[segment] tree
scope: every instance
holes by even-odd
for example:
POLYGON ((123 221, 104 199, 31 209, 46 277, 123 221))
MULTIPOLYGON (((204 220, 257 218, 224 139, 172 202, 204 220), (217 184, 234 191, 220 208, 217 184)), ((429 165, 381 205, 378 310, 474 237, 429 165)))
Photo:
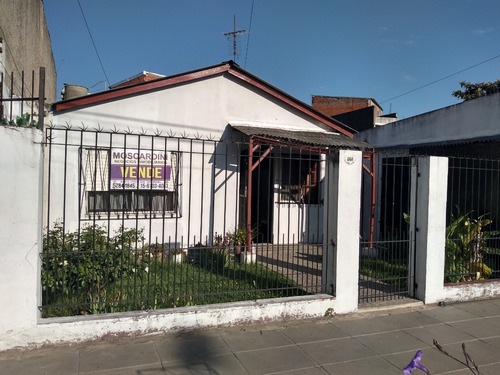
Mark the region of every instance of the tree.
POLYGON ((453 91, 452 95, 458 98, 466 101, 489 95, 500 92, 500 79, 493 82, 484 82, 472 83, 463 81, 459 83, 461 84, 462 90, 453 91))

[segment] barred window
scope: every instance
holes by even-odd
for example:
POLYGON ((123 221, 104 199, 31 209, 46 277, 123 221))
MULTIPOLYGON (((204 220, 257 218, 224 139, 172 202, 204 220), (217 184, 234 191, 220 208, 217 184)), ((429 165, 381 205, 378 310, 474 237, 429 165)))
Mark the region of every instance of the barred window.
POLYGON ((177 205, 178 177, 178 154, 173 152, 155 151, 144 151, 116 149, 85 149, 82 154, 84 179, 84 187, 86 202, 86 210, 87 214, 98 213, 111 213, 115 214, 141 212, 164 213, 175 213, 177 205))
POLYGON ((314 204, 318 204, 319 200, 318 177, 318 160, 312 155, 305 159, 294 158, 288 159, 283 159, 281 163, 281 169, 280 190, 279 199, 280 203, 314 204))

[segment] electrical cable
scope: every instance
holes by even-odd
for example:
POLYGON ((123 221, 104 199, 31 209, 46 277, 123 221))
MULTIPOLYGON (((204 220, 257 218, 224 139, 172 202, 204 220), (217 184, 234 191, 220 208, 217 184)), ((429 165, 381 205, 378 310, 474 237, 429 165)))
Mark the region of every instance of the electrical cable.
POLYGON ((246 69, 247 58, 248 54, 249 44, 251 32, 251 28, 253 16, 254 4, 254 0, 252 0, 251 12, 250 16, 250 20, 249 25, 247 42, 245 58, 244 69, 246 69))
POLYGON ((406 92, 390 98, 380 102, 381 104, 395 99, 401 97, 419 90, 451 77, 473 68, 500 57, 500 55, 497 55, 493 57, 476 64, 470 66, 457 72, 451 74, 436 80, 424 85, 406 92))
POLYGON ((108 82, 108 86, 110 82, 108 78, 101 59, 95 43, 90 29, 85 16, 84 12, 80 3, 80 0, 77 0, 77 2, 81 11, 83 18, 87 28, 89 34, 96 53, 98 59, 102 69, 107 82, 108 82))

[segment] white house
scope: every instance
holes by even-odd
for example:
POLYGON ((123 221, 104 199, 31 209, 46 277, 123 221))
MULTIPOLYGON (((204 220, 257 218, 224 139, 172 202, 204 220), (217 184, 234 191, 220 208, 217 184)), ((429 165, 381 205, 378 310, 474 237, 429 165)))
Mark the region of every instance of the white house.
POLYGON ((64 220, 68 229, 80 222, 97 221, 113 226, 136 226, 139 220, 147 235, 147 242, 168 242, 184 248, 199 242, 213 242, 215 233, 222 234, 235 229, 242 224, 256 231, 258 242, 276 243, 321 242, 323 227, 322 200, 325 152, 332 149, 361 149, 370 146, 353 138, 353 130, 242 69, 231 61, 214 66, 58 102, 54 105, 51 135, 59 147, 48 153, 52 167, 47 188, 64 199, 50 199, 45 224, 50 225, 57 220, 64 220))

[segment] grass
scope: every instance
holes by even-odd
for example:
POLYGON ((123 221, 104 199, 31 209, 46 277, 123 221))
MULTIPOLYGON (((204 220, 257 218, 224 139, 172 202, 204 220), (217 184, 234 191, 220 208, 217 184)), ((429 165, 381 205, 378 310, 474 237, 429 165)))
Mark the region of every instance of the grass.
POLYGON ((408 259, 397 260, 399 259, 393 259, 390 261, 367 257, 360 257, 360 273, 364 275, 378 280, 384 283, 396 286, 402 289, 406 289, 407 285, 408 271, 408 259))
POLYGON ((54 317, 131 311, 150 310, 187 306, 302 295, 306 294, 295 282, 259 263, 239 263, 224 252, 205 250, 196 263, 173 263, 170 258, 160 259, 147 257, 138 261, 132 272, 127 273, 117 280, 97 286, 86 287, 64 292, 55 290, 49 295, 43 297, 42 317, 54 317))

